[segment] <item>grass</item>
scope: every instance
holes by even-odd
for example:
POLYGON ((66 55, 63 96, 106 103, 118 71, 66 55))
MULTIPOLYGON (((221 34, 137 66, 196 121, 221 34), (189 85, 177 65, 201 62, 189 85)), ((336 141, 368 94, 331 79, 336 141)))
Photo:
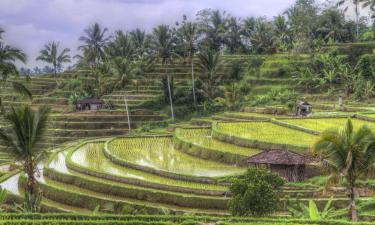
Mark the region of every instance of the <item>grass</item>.
POLYGON ((285 144, 304 147, 308 147, 312 145, 316 139, 316 136, 299 131, 284 127, 276 125, 272 123, 268 122, 242 122, 240 123, 218 123, 217 130, 222 133, 229 136, 236 136, 247 139, 262 141, 270 143, 281 144, 285 144))
POLYGON ((182 138, 191 143, 198 146, 202 146, 203 148, 207 148, 212 149, 216 151, 231 153, 240 155, 245 156, 250 156, 259 153, 260 151, 259 149, 249 148, 234 145, 224 142, 215 139, 211 137, 211 130, 209 129, 180 129, 179 134, 182 138))
MULTIPOLYGON (((291 119, 281 120, 284 122, 313 130, 321 132, 323 131, 331 128, 340 129, 344 128, 346 123, 348 119, 346 118, 325 118, 323 119, 291 119)), ((354 129, 357 130, 360 128, 365 125, 369 126, 369 128, 374 129, 375 129, 375 123, 360 120, 356 119, 351 119, 353 124, 354 129)))

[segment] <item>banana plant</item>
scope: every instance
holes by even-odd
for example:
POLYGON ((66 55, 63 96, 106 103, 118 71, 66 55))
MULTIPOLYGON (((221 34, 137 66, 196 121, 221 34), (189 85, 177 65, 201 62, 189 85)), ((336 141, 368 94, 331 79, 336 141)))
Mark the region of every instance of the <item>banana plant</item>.
POLYGON ((329 200, 327 202, 323 210, 320 212, 314 200, 310 200, 308 206, 301 204, 296 207, 298 208, 291 208, 293 207, 288 208, 289 212, 295 217, 303 218, 307 218, 311 220, 323 220, 331 217, 335 214, 333 213, 335 209, 331 207, 332 205, 333 200, 333 196, 331 196, 329 200))

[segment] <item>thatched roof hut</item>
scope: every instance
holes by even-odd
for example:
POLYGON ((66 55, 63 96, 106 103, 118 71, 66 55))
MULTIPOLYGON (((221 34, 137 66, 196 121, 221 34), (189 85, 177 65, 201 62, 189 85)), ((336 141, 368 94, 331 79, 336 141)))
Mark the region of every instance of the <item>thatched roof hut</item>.
POLYGON ((80 110, 97 110, 102 108, 104 103, 104 101, 98 98, 87 98, 83 99, 77 103, 77 109, 80 110))
POLYGON ((261 166, 265 166, 271 169, 271 171, 279 173, 279 174, 290 182, 302 181, 306 179, 306 174, 305 172, 306 168, 306 164, 316 161, 310 157, 306 156, 293 152, 285 150, 266 150, 262 152, 248 158, 243 161, 242 164, 249 165, 261 166))
POLYGON ((307 116, 312 113, 312 105, 310 104, 306 101, 300 101, 297 105, 297 116, 307 116))

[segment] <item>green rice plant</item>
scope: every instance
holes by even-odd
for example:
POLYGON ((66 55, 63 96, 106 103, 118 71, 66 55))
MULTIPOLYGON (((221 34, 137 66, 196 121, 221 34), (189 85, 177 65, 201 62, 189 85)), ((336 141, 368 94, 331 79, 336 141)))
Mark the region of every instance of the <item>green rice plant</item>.
MULTIPOLYGON (((38 180, 38 184, 43 191, 44 197, 52 200, 77 207, 80 207, 93 210, 99 205, 101 211, 109 210, 110 213, 120 213, 124 207, 128 207, 132 208, 132 212, 137 212, 142 211, 142 214, 159 214, 163 213, 163 209, 167 209, 174 213, 192 213, 205 214, 222 215, 229 214, 224 210, 190 208, 167 204, 144 201, 125 197, 115 196, 109 193, 103 193, 95 192, 72 185, 64 184, 49 179, 45 177, 40 177, 38 180)), ((21 184, 25 182, 25 177, 21 175, 20 180, 21 184)))
MULTIPOLYGON (((313 119, 291 119, 281 120, 284 122, 294 125, 300 126, 308 129, 313 130, 320 132, 324 132, 323 131, 331 128, 336 129, 338 129, 342 127, 346 124, 347 120, 347 118, 326 118, 318 119, 320 118, 315 118, 313 119)), ((368 125, 371 129, 375 129, 375 123, 356 119, 352 119, 353 127, 356 131, 364 125, 368 125)))
MULTIPOLYGON (((221 135, 225 136, 229 139, 234 139, 237 137, 242 140, 246 142, 247 139, 249 143, 260 144, 274 144, 277 145, 273 147, 277 148, 279 144, 279 147, 288 146, 292 147, 295 146, 302 149, 310 147, 314 142, 316 140, 316 136, 299 131, 280 126, 269 122, 242 122, 240 123, 217 123, 213 130, 215 136, 215 131, 217 136, 221 135)), ((266 145, 263 147, 267 147, 266 145)))
POLYGON ((175 132, 175 143, 179 141, 183 143, 179 144, 175 144, 175 146, 181 146, 177 148, 187 152, 188 154, 197 155, 197 156, 210 159, 234 164, 243 159, 249 156, 259 153, 260 151, 259 149, 249 148, 239 146, 220 141, 215 139, 211 137, 211 129, 177 129, 175 132), (184 149, 185 144, 189 144, 189 149, 184 149))
POLYGON ((146 167, 177 174, 192 176, 207 177, 216 177, 234 175, 239 174, 245 171, 244 169, 215 162, 206 160, 188 155, 173 148, 172 138, 168 137, 145 137, 141 138, 117 138, 109 142, 107 147, 108 153, 121 160, 130 164, 137 165, 134 167, 146 167))
POLYGON ((78 148, 70 151, 66 158, 67 166, 70 169, 92 175, 111 180, 134 184, 145 187, 150 187, 163 190, 168 190, 180 192, 195 193, 222 193, 228 190, 228 187, 219 185, 207 184, 194 182, 190 182, 176 179, 167 178, 142 171, 124 167, 113 163, 103 155, 102 151, 104 147, 104 142, 99 142, 97 143, 88 143, 84 144, 78 148))

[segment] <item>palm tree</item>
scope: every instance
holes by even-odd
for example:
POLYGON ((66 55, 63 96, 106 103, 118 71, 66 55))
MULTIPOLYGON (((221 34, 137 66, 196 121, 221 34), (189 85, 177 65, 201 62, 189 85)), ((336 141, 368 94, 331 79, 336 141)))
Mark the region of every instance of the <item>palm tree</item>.
POLYGON ((64 48, 60 53, 59 50, 59 43, 53 42, 51 42, 46 45, 43 47, 45 48, 40 51, 40 55, 35 59, 46 62, 53 65, 52 66, 54 71, 54 76, 57 84, 57 73, 59 68, 61 68, 63 63, 67 63, 71 62, 71 57, 66 53, 70 52, 70 48, 64 48))
POLYGON ((350 205, 349 212, 353 221, 357 221, 356 196, 356 190, 358 183, 356 182, 360 179, 366 179, 369 173, 373 168, 373 164, 375 161, 375 137, 370 128, 365 125, 358 130, 354 131, 352 123, 349 118, 344 129, 340 131, 334 130, 327 130, 322 133, 318 141, 313 145, 313 152, 322 156, 325 160, 330 168, 331 174, 328 178, 327 185, 336 184, 342 179, 345 181, 345 184, 349 194, 350 200, 350 205))
POLYGON ((363 8, 370 7, 371 10, 374 11, 375 11, 375 0, 360 0, 360 2, 363 2, 363 8))
POLYGON ((110 61, 110 73, 114 75, 115 79, 114 87, 117 88, 119 87, 124 88, 126 84, 128 84, 130 80, 133 76, 135 73, 135 66, 132 61, 126 58, 118 57, 116 57, 110 61))
MULTIPOLYGON (((7 45, 3 42, 0 40, 0 91, 4 89, 3 88, 6 84, 9 76, 12 75, 17 75, 18 73, 15 63, 17 61, 21 61, 19 62, 25 63, 27 58, 25 53, 21 50, 17 48, 7 45)), ((33 98, 30 92, 24 85, 20 83, 15 81, 11 81, 12 86, 15 91, 20 94, 29 98, 29 99, 33 98)), ((0 106, 2 106, 2 101, 0 96, 0 106)), ((5 32, 4 31, 0 29, 0 34, 5 32)))
POLYGON ((205 35, 204 40, 205 45, 206 43, 206 47, 210 48, 216 51, 219 51, 221 46, 223 43, 227 29, 228 16, 227 16, 226 12, 221 13, 218 9, 213 11, 209 9, 207 10, 202 10, 202 11, 198 13, 199 18, 198 18, 200 29, 204 34, 205 35))
MULTIPOLYGON (((356 36, 358 40, 359 36, 359 5, 361 1, 364 1, 362 0, 341 0, 336 4, 339 6, 341 6, 347 2, 349 2, 355 6, 355 15, 356 31, 356 36)), ((349 8, 347 7, 346 6, 345 11, 349 8)))
POLYGON ((148 39, 145 32, 137 28, 137 29, 134 30, 130 32, 130 36, 135 49, 136 53, 138 57, 142 57, 144 54, 148 44, 148 39))
POLYGON ((219 52, 214 51, 210 49, 206 49, 204 50, 198 54, 198 64, 202 71, 205 76, 204 81, 203 90, 205 94, 208 98, 212 100, 216 95, 216 90, 215 88, 221 80, 221 76, 218 75, 217 72, 220 68, 222 64, 222 61, 221 61, 219 52))
POLYGON ((275 17, 273 22, 274 28, 274 34, 275 36, 274 41, 277 46, 278 50, 284 51, 289 49, 290 48, 291 40, 290 31, 287 20, 286 19, 283 15, 279 15, 275 17))
POLYGON ((23 63, 26 63, 26 54, 21 50, 17 48, 6 45, 2 42, 0 42, 0 77, 3 81, 7 79, 9 75, 13 74, 17 74, 17 69, 14 62, 19 61, 23 63))
POLYGON ((123 31, 116 31, 115 37, 113 41, 109 42, 109 43, 106 49, 106 52, 109 57, 109 58, 116 57, 122 57, 131 58, 135 55, 135 51, 133 43, 131 37, 128 33, 124 33, 123 31))
POLYGON ((106 33, 108 30, 107 28, 103 28, 97 23, 96 23, 84 30, 86 36, 82 36, 78 39, 84 43, 84 44, 78 47, 78 49, 83 51, 85 56, 90 64, 94 66, 104 61, 105 57, 105 49, 111 37, 106 35, 106 33))
POLYGON ((5 31, 1 28, 0 29, 0 40, 2 40, 2 35, 5 31))
MULTIPOLYGON (((166 65, 171 63, 172 61, 173 56, 176 56, 175 52, 175 38, 174 34, 170 28, 166 25, 159 25, 158 27, 154 28, 152 37, 151 44, 155 52, 157 58, 161 59, 162 66, 165 70, 165 74, 167 74, 166 65)), ((171 108, 171 112, 172 120, 174 120, 173 104, 172 100, 172 96, 170 82, 170 75, 167 75, 168 91, 169 95, 169 99, 171 108)))
POLYGON ((193 62, 194 55, 197 50, 198 32, 197 26, 196 23, 184 21, 179 33, 180 35, 181 40, 183 44, 184 51, 186 52, 189 59, 191 66, 192 90, 193 98, 194 105, 196 105, 195 83, 194 70, 194 60, 193 62))
POLYGON ((38 171, 37 164, 46 152, 46 149, 38 147, 38 145, 42 140, 47 129, 47 123, 49 112, 49 108, 43 107, 39 108, 38 111, 33 111, 29 105, 25 105, 20 107, 11 107, 9 113, 4 116, 5 120, 11 125, 8 129, 0 129, 0 143, 7 147, 4 150, 22 164, 23 169, 27 176, 25 199, 25 205, 29 206, 32 211, 35 210, 41 195, 36 184, 36 174, 38 171))
POLYGON ((224 41, 225 42, 228 49, 231 54, 237 53, 244 49, 244 46, 242 40, 242 35, 243 31, 241 25, 241 19, 234 17, 229 17, 228 20, 227 24, 227 28, 224 41))

